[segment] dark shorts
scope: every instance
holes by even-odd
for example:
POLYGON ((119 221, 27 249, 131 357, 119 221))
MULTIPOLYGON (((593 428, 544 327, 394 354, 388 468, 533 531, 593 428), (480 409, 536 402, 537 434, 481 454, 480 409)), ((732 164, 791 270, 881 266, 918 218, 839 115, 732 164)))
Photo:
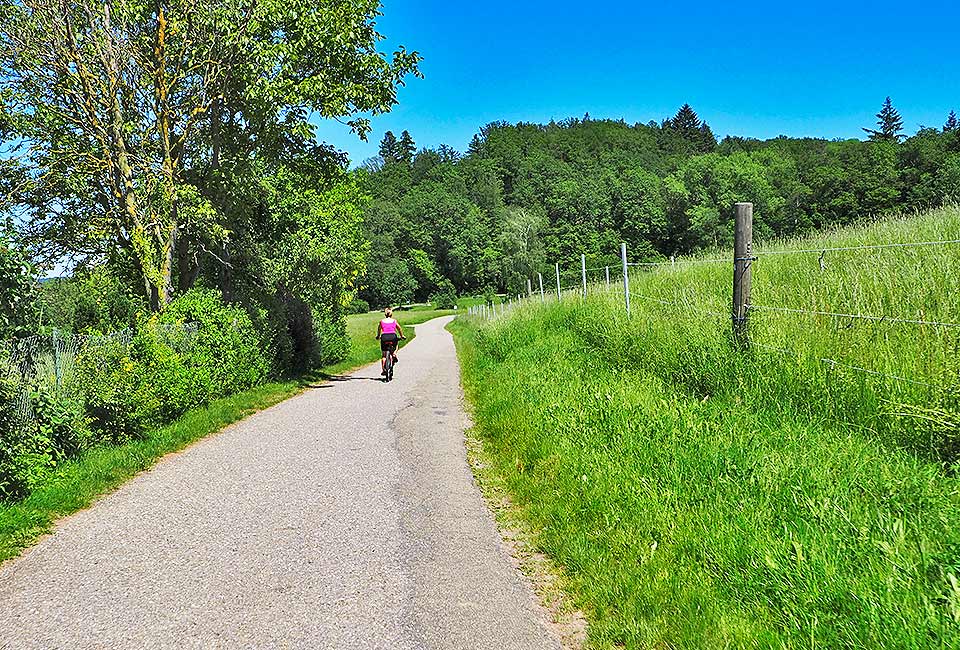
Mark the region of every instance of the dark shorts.
POLYGON ((396 333, 390 333, 388 334, 382 334, 380 339, 381 343, 381 352, 392 351, 396 351, 399 338, 396 333))

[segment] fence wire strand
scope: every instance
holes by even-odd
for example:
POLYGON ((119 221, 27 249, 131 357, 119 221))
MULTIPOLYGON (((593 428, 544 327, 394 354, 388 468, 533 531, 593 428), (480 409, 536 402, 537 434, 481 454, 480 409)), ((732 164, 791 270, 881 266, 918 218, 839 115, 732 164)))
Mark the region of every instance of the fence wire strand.
MULTIPOLYGON (((859 372, 861 373, 893 379, 897 381, 933 388, 939 388, 939 385, 913 379, 901 376, 870 369, 855 365, 844 363, 831 358, 819 357, 818 362, 835 367, 841 367, 859 372)), ((758 347, 788 356, 794 357, 798 357, 798 352, 790 350, 751 341, 749 345, 758 347)))
POLYGON ((858 250, 869 250, 918 247, 960 244, 960 239, 955 239, 951 240, 944 240, 913 242, 892 243, 884 244, 852 246, 842 247, 830 247, 811 249, 781 250, 772 250, 768 251, 760 250, 754 252, 756 256, 773 255, 780 255, 814 253, 818 254, 826 252, 851 251, 858 250))
POLYGON ((885 315, 881 316, 821 311, 817 310, 809 310, 762 305, 749 305, 748 310, 770 311, 786 313, 828 316, 842 318, 866 320, 880 323, 884 322, 889 323, 924 325, 953 328, 954 327, 960 327, 960 323, 898 318, 885 315))

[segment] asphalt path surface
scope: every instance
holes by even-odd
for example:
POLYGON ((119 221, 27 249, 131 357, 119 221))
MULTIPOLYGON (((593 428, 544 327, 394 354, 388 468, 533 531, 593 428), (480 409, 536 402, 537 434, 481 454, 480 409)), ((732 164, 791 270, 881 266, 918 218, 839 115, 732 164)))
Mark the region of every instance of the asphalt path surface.
POLYGON ((393 383, 381 383, 378 364, 312 388, 165 459, 86 510, 62 520, 52 534, 18 558, 0 566, 0 649, 157 648, 518 649, 559 648, 529 587, 507 553, 467 464, 462 432, 468 426, 459 385, 459 369, 446 318, 417 326, 417 338, 401 351, 393 383))

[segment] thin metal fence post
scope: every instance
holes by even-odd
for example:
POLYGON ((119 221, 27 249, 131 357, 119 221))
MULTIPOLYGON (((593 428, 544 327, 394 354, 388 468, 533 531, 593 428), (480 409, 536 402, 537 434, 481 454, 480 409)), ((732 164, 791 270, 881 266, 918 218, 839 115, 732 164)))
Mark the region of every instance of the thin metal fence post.
POLYGON ((621 256, 622 264, 623 282, 625 303, 627 315, 629 316, 631 310, 629 284, 627 252, 627 248, 626 243, 621 243, 621 256))
POLYGON ((561 299, 561 281, 559 263, 556 263, 555 266, 556 278, 557 296, 559 302, 561 299))
POLYGON ((541 300, 542 304, 545 300, 543 281, 542 273, 538 272, 539 286, 541 300))
POLYGON ((585 255, 581 253, 581 260, 582 282, 582 294, 583 298, 586 298, 587 292, 587 279, 586 274, 585 255))
POLYGON ((752 254, 752 226, 753 204, 748 202, 739 202, 734 205, 736 210, 734 257, 733 296, 732 314, 733 332, 736 339, 746 342, 748 314, 752 281, 752 263, 755 259, 752 254))

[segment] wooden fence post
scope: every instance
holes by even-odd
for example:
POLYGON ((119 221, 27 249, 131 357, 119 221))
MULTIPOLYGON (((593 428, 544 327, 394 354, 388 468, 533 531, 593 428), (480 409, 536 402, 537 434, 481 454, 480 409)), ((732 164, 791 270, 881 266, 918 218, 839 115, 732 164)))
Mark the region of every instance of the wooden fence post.
POLYGON ((735 206, 736 213, 735 222, 734 267, 732 319, 734 338, 746 342, 747 326, 752 280, 752 262, 756 259, 752 253, 752 228, 753 204, 748 202, 738 202, 735 206))
POLYGON ((582 297, 586 299, 587 289, 587 282, 585 260, 585 256, 583 253, 581 256, 582 284, 582 297))
POLYGON ((631 308, 629 286, 628 266, 627 257, 627 250, 626 243, 621 243, 621 255, 623 279, 624 294, 626 310, 628 317, 630 314, 631 308))
POLYGON ((538 272, 539 286, 541 300, 542 304, 545 300, 543 281, 542 273, 538 272))
POLYGON ((606 265, 605 269, 606 285, 607 290, 609 291, 610 287, 610 267, 606 265))
POLYGON ((528 297, 532 296, 532 288, 531 279, 527 277, 527 281, 528 297))

